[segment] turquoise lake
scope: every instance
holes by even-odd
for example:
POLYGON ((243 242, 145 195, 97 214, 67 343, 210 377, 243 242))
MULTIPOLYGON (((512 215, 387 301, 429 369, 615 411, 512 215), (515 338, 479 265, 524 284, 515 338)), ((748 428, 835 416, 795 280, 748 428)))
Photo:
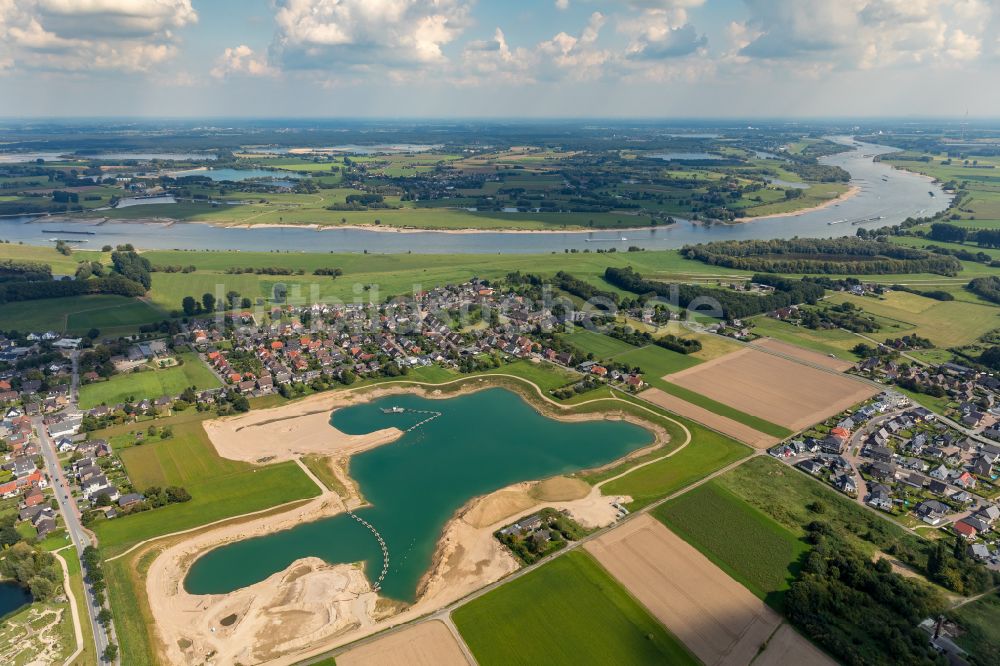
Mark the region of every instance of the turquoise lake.
MULTIPOLYGON (((654 442, 652 433, 636 425, 619 421, 561 422, 541 415, 517 394, 499 387, 447 399, 427 399, 411 395, 395 395, 333 412, 331 425, 348 434, 363 434, 392 426, 405 430, 438 411, 442 415, 414 429, 396 441, 352 457, 349 470, 370 505, 355 512, 379 530, 389 548, 390 566, 381 588, 383 596, 407 602, 414 602, 420 578, 431 566, 435 546, 449 518, 470 499, 512 484, 603 465, 654 442), (385 414, 382 409, 397 406, 411 411, 385 414)), ((369 581, 377 577, 382 567, 382 552, 373 533, 348 515, 342 514, 214 549, 195 561, 184 583, 187 591, 194 594, 226 593, 259 582, 303 557, 316 556, 332 564, 364 561, 369 581)))

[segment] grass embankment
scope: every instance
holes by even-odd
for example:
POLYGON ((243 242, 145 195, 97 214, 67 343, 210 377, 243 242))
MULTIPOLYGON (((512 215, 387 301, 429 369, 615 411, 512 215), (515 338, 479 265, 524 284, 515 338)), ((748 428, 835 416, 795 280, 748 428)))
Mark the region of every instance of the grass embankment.
MULTIPOLYGON (((192 497, 190 501, 96 523, 92 526, 98 536, 104 556, 112 556, 143 540, 238 515, 260 510, 291 501, 316 496, 319 492, 315 485, 293 461, 261 466, 225 459, 217 455, 199 421, 165 420, 159 423, 172 425, 175 435, 170 439, 130 447, 120 451, 121 458, 134 485, 141 490, 152 485, 162 486, 175 485, 186 488, 192 497)), ((129 430, 121 426, 95 435, 109 437, 129 430)))
POLYGON ((697 664, 697 660, 657 621, 587 554, 573 551, 457 609, 452 618, 479 664, 571 664, 646 663, 697 664))
MULTIPOLYGON (((74 662, 74 666, 92 666, 98 664, 98 657, 95 646, 92 628, 88 619, 88 615, 81 564, 75 548, 70 547, 59 553, 66 562, 70 578, 70 585, 75 598, 84 641, 83 650, 74 662)), ((67 620, 72 625, 71 620, 67 620)))
POLYGON ((165 395, 175 397, 189 387, 195 387, 197 391, 218 387, 222 385, 218 379, 197 355, 191 352, 183 352, 176 356, 180 364, 165 368, 149 369, 142 371, 116 375, 105 381, 98 381, 81 386, 79 397, 81 408, 88 409, 102 404, 111 405, 140 400, 144 398, 154 399, 165 395))
POLYGON ((782 610, 784 594, 797 576, 803 555, 808 551, 808 546, 785 527, 713 481, 705 484, 654 509, 653 515, 756 595, 778 610, 782 610))
POLYGON ((114 622, 121 654, 128 655, 130 666, 151 666, 156 663, 153 650, 154 641, 153 636, 155 621, 150 610, 145 590, 145 575, 159 551, 150 549, 137 558, 129 556, 103 563, 104 568, 109 604, 114 616, 114 622))
POLYGON ((332 457, 312 454, 302 456, 301 460, 306 466, 323 484, 328 489, 336 493, 342 498, 346 498, 349 494, 347 489, 343 483, 333 472, 331 467, 332 457))

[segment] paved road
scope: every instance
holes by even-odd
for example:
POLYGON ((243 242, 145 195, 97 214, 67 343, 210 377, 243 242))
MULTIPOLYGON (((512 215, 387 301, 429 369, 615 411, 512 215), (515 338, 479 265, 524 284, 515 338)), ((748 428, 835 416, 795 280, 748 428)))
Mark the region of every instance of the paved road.
MULTIPOLYGON (((33 418, 33 424, 38 435, 57 501, 65 522, 66 528, 79 558, 86 547, 91 544, 91 540, 80 521, 80 513, 72 493, 72 486, 63 471, 57 456, 55 446, 48 434, 41 416, 33 418)), ((108 632, 96 619, 101 607, 95 601, 92 588, 85 580, 84 584, 88 619, 91 625, 96 644, 97 655, 102 654, 110 642, 115 642, 113 626, 108 632)), ((73 377, 71 388, 71 404, 75 406, 77 402, 77 390, 79 382, 78 363, 78 352, 72 353, 73 377)), ((86 578, 86 566, 81 560, 81 567, 86 578)))

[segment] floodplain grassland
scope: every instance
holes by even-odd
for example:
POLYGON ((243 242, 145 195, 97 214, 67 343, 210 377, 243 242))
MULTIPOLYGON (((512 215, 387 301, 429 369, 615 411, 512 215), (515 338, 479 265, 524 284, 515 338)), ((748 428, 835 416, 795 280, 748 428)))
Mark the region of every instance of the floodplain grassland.
POLYGON ((972 344, 984 334, 1000 326, 1000 313, 995 306, 959 301, 940 301, 905 292, 892 292, 879 298, 853 296, 839 291, 830 295, 828 300, 833 303, 849 302, 877 316, 896 321, 896 325, 885 326, 868 336, 880 340, 914 334, 928 338, 935 346, 944 348, 972 344))
MULTIPOLYGON (((121 459, 130 478, 140 492, 151 485, 184 487, 193 498, 188 502, 173 504, 153 510, 96 522, 91 528, 97 533, 104 556, 112 556, 143 540, 238 515, 264 509, 295 500, 313 497, 320 491, 294 462, 258 466, 221 458, 216 452, 200 424, 204 417, 184 414, 180 418, 159 420, 157 426, 170 425, 174 431, 171 438, 151 443, 134 445, 120 450, 121 459)), ((142 428, 141 424, 126 424, 93 434, 106 439, 142 428)))
POLYGON ((4 326, 23 331, 52 331, 72 335, 83 335, 94 327, 107 335, 133 332, 142 324, 165 319, 165 313, 142 300, 114 295, 84 295, 84 296, 43 299, 0 304, 0 321, 4 322, 4 326))
POLYGON ((453 613, 453 620, 477 661, 484 666, 545 663, 550 664, 664 663, 675 664, 697 664, 697 660, 590 556, 581 552, 571 552, 462 606, 453 613))
POLYGON ((801 559, 808 550, 807 544, 778 522, 748 504, 715 482, 709 482, 654 509, 653 515, 753 593, 781 611, 783 596, 797 575, 801 559))
POLYGON ((98 381, 81 386, 79 396, 81 408, 88 409, 102 404, 113 405, 147 398, 154 399, 165 395, 175 397, 189 387, 195 387, 197 391, 219 387, 221 383, 218 379, 197 355, 191 352, 183 352, 175 356, 181 363, 169 367, 115 375, 105 381, 98 381))

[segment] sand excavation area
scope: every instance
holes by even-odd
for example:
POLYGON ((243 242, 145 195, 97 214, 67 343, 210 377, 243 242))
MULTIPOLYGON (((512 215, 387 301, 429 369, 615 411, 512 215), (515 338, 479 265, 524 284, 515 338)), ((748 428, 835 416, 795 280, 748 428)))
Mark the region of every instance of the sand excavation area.
POLYGON ((876 394, 880 389, 851 377, 820 369, 749 347, 722 357, 664 377, 663 379, 744 412, 795 431, 808 427, 876 394))
POLYGON ((337 664, 341 666, 468 666, 469 662, 466 658, 456 638, 443 622, 436 620, 429 620, 415 625, 350 650, 336 657, 337 664))
POLYGON ((329 423, 334 409, 371 400, 378 395, 374 391, 363 395, 341 392, 333 395, 320 395, 275 408, 253 411, 239 415, 206 421, 203 427, 221 457, 255 463, 271 463, 294 459, 307 454, 347 456, 389 443, 399 438, 403 433, 396 428, 388 428, 361 435, 348 435, 337 430, 329 423))
MULTIPOLYGON (((642 515, 586 544, 585 548, 655 616, 705 664, 723 666, 745 666, 753 661, 761 646, 778 630, 782 623, 780 616, 695 549, 650 516, 642 515)), ((791 646, 769 646, 756 663, 773 649, 781 649, 780 661, 767 662, 802 665, 835 663, 818 654, 821 659, 813 659, 811 643, 794 632, 782 639, 791 646)))
POLYGON ((705 408, 686 401, 657 388, 651 388, 640 393, 641 397, 673 413, 689 418, 757 449, 766 449, 778 443, 779 439, 728 417, 717 414, 705 408))
MULTIPOLYGON (((438 542, 432 567, 420 583, 417 602, 408 608, 384 606, 357 565, 329 565, 317 558, 304 558, 259 583, 225 595, 192 595, 185 590, 182 583, 195 557, 219 545, 270 533, 341 512, 344 503, 332 490, 286 512, 213 527, 165 546, 150 566, 146 579, 146 590, 165 664, 202 664, 208 655, 215 655, 215 663, 258 663, 293 664, 308 656, 319 654, 443 607, 519 569, 518 561, 492 536, 496 529, 546 506, 566 511, 585 526, 604 527, 618 519, 612 502, 628 502, 627 496, 601 496, 600 490, 574 478, 553 477, 544 481, 515 484, 468 502, 446 526, 438 542)), ((388 657, 379 663, 398 663, 388 657)))
POLYGON ((855 364, 850 361, 831 357, 825 354, 772 338, 766 337, 752 341, 750 346, 771 351, 781 355, 789 356, 807 363, 820 366, 840 372, 850 369, 855 364))

